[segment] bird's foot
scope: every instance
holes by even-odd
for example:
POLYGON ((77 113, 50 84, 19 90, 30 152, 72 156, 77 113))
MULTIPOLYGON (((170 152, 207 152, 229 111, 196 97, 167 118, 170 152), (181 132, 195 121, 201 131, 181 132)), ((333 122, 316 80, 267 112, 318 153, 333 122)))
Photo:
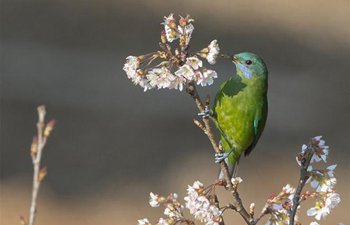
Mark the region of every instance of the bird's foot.
POLYGON ((216 153, 215 156, 215 163, 220 163, 226 159, 234 150, 236 148, 232 147, 229 152, 221 153, 216 153))
POLYGON ((206 119, 212 116, 212 111, 207 108, 209 107, 205 107, 205 110, 197 114, 197 115, 203 117, 201 118, 206 119))

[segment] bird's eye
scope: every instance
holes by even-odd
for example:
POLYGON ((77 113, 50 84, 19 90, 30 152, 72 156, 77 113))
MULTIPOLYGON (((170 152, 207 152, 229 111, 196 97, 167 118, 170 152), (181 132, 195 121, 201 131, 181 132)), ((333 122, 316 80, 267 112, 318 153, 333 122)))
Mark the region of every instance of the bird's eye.
POLYGON ((251 60, 247 60, 244 62, 248 65, 252 64, 252 61, 251 60))

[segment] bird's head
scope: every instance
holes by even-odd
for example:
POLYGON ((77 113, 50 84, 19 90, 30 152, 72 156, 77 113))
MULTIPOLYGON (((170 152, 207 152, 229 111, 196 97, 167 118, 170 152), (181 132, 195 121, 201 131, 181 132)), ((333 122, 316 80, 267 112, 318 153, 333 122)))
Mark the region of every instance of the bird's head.
POLYGON ((255 76, 267 76, 267 69, 265 64, 261 57, 255 54, 247 52, 243 52, 232 56, 231 58, 232 62, 236 65, 237 73, 237 74, 243 78, 249 79, 255 76))

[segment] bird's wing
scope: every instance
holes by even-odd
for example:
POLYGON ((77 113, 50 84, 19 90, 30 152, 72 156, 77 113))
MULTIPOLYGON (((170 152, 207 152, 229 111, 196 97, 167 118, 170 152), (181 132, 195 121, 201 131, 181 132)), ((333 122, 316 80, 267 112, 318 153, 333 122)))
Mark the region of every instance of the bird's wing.
POLYGON ((255 118, 253 122, 254 132, 254 138, 252 143, 247 149, 244 154, 245 156, 249 155, 254 148, 258 141, 260 137, 265 126, 266 121, 267 117, 267 112, 268 108, 267 99, 265 99, 262 106, 261 110, 257 111, 255 118))
POLYGON ((238 94, 239 92, 243 90, 244 86, 245 87, 247 86, 243 83, 242 82, 241 77, 237 76, 239 75, 236 75, 232 76, 222 84, 221 83, 220 90, 216 95, 214 100, 213 109, 213 117, 215 118, 217 117, 215 109, 218 104, 221 104, 220 101, 223 96, 229 96, 231 97, 238 94))

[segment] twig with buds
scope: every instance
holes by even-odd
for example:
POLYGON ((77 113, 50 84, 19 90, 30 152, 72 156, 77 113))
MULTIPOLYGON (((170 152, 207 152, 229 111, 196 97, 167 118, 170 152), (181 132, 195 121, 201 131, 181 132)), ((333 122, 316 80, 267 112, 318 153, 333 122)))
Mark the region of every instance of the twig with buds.
POLYGON ((311 160, 315 151, 314 151, 312 143, 312 139, 309 144, 303 152, 298 155, 298 162, 300 162, 300 175, 298 185, 293 198, 292 200, 293 204, 292 208, 289 211, 289 225, 294 225, 295 216, 297 212, 298 207, 300 203, 300 198, 302 190, 306 183, 309 178, 309 174, 308 170, 310 163, 311 160))
MULTIPOLYGON (((47 173, 47 168, 42 166, 42 169, 40 165, 41 163, 42 153, 45 146, 48 138, 55 124, 55 120, 52 120, 45 124, 45 120, 46 110, 44 105, 42 105, 37 108, 38 114, 37 131, 37 135, 33 139, 30 152, 32 159, 33 167, 34 171, 33 176, 33 180, 32 195, 30 208, 28 225, 35 225, 35 220, 37 204, 37 199, 40 186, 41 183, 45 177, 47 173)), ((21 217, 21 223, 26 224, 23 217, 21 217)))

